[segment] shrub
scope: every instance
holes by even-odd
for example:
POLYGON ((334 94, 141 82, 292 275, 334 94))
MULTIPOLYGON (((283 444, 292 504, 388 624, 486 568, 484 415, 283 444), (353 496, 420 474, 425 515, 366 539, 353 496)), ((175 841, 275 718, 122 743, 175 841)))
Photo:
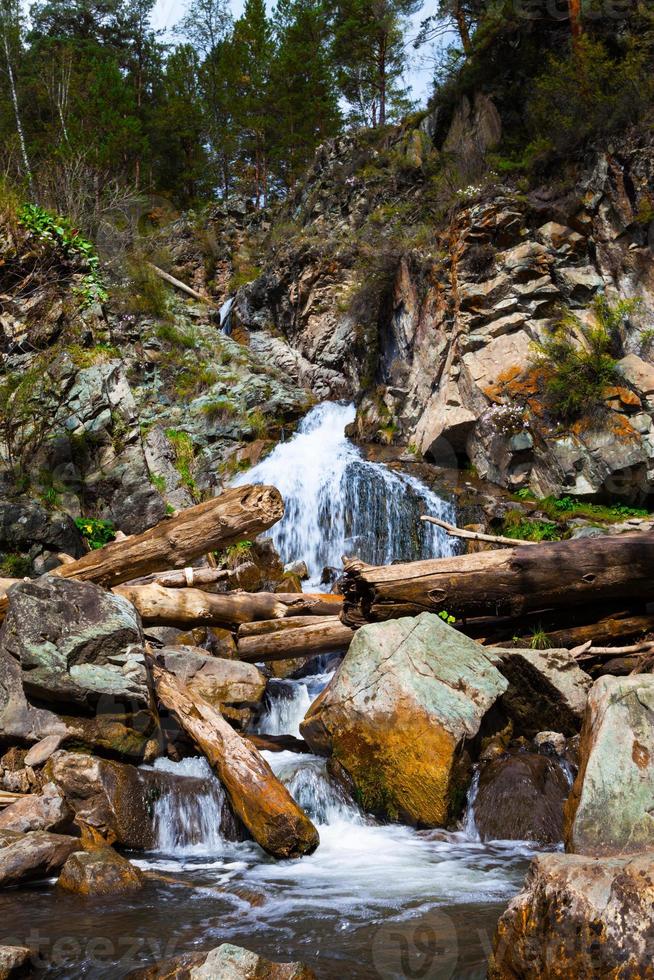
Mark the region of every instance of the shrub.
POLYGON ((127 289, 123 291, 123 305, 130 312, 136 314, 162 318, 167 316, 169 312, 169 305, 170 291, 163 281, 154 270, 147 259, 135 256, 128 261, 127 268, 129 283, 127 289))
POLYGON ((193 475, 193 469, 195 458, 195 448, 191 436, 186 432, 169 428, 165 433, 171 444, 175 455, 175 466, 180 477, 182 483, 194 497, 198 488, 193 475))
POLYGON ((620 344, 620 328, 624 320, 636 307, 638 301, 623 301, 611 306, 604 297, 598 297, 593 306, 593 322, 585 323, 568 311, 545 340, 535 343, 535 364, 541 373, 547 406, 553 417, 562 422, 569 422, 584 416, 591 415, 602 408, 607 388, 621 381, 616 358, 620 344))
POLYGON ((553 522, 527 518, 518 510, 507 512, 504 522, 504 535, 514 539, 534 541, 560 541, 561 535, 557 524, 553 522))
POLYGON ((78 518, 74 522, 92 550, 96 550, 101 548, 115 539, 115 530, 111 521, 89 518, 78 518))
POLYGON ((191 328, 184 330, 180 329, 173 323, 165 322, 158 325, 156 331, 157 338, 174 346, 184 349, 192 349, 197 346, 198 340, 196 332, 191 328))
POLYGON ((550 55, 543 73, 535 79, 533 94, 528 105, 528 122, 534 144, 564 155, 592 138, 620 129, 637 118, 651 102, 654 88, 648 62, 647 42, 631 37, 622 56, 612 57, 602 42, 586 37, 580 42, 579 51, 562 56, 550 55))

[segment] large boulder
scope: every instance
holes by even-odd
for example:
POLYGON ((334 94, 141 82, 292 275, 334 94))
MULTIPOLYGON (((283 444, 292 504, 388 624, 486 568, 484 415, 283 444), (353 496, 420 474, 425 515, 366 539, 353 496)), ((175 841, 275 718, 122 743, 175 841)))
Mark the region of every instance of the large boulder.
POLYGON ((554 730, 570 737, 580 730, 589 691, 593 683, 592 678, 581 669, 568 650, 551 649, 543 650, 510 649, 494 651, 498 654, 497 667, 510 684, 502 699, 502 706, 513 722, 518 733, 529 738, 544 730, 554 730))
POLYGON ((365 626, 356 635, 336 676, 311 707, 300 729, 314 752, 333 756, 332 765, 352 784, 363 808, 381 816, 423 826, 446 826, 462 803, 469 771, 466 747, 478 736, 489 711, 508 685, 491 660, 492 654, 442 621, 438 616, 424 612, 421 616, 365 626))
POLYGON ((0 648, 0 737, 2 741, 11 743, 17 740, 37 743, 50 736, 65 737, 67 731, 65 723, 52 712, 45 709, 34 707, 28 701, 23 690, 21 666, 11 655, 0 648))
POLYGON ((38 558, 47 565, 55 568, 59 563, 55 556, 61 552, 76 558, 82 557, 86 550, 84 540, 73 519, 67 514, 61 511, 47 509, 36 501, 25 498, 20 499, 0 501, 0 556, 19 555, 24 557, 27 565, 32 565, 34 559, 38 558))
POLYGON ((41 793, 29 795, 19 800, 0 812, 0 830, 10 830, 22 832, 37 830, 43 830, 56 832, 67 829, 72 821, 72 812, 55 784, 48 783, 43 786, 41 793))
POLYGON ((652 975, 652 946, 654 939, 652 912, 654 905, 654 854, 650 852, 637 856, 599 859, 554 853, 540 855, 533 861, 523 890, 511 903, 499 921, 488 971, 489 980, 566 980, 570 978, 614 978, 618 980, 644 980, 652 975))
POLYGON ((127 980, 219 980, 289 980, 316 980, 316 975, 310 968, 299 962, 279 963, 270 961, 255 953, 228 943, 224 944, 208 953, 190 953, 162 963, 130 973, 127 980))
POLYGON ((101 697, 125 698, 140 705, 148 705, 148 692, 143 649, 143 634, 139 617, 133 606, 124 598, 104 590, 95 584, 52 576, 14 586, 9 593, 9 607, 0 634, 0 653, 11 655, 21 666, 23 687, 27 696, 50 703, 57 702, 85 707, 96 704, 101 697))
POLYGON ((628 854, 654 847, 654 676, 650 674, 622 677, 605 676, 598 679, 590 692, 580 745, 580 767, 566 810, 566 848, 574 853, 597 855, 628 854))
POLYGON ((130 893, 143 889, 144 877, 141 871, 125 858, 118 854, 109 846, 86 851, 77 851, 71 854, 63 867, 56 886, 65 891, 84 896, 98 896, 130 893))
POLYGON ((557 844, 563 840, 563 810, 570 788, 570 783, 559 761, 541 754, 520 752, 504 755, 482 766, 477 793, 473 806, 476 827, 482 840, 527 840, 545 844, 557 844))
POLYGON ((0 830, 0 887, 19 884, 26 881, 48 877, 61 868, 71 853, 79 847, 79 842, 76 838, 42 831, 33 831, 25 834, 8 830, 0 830))

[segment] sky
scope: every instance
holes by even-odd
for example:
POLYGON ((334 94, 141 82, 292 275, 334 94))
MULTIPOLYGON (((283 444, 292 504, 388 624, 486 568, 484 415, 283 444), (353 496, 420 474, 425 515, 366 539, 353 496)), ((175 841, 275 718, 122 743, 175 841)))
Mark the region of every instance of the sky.
MULTIPOLYGON (((421 105, 425 103, 431 91, 433 68, 428 64, 419 64, 424 59, 409 46, 411 63, 406 80, 412 89, 412 97, 421 105)), ((180 21, 184 13, 186 6, 185 0, 157 0, 153 17, 154 26, 169 31, 180 21)), ((436 4, 427 0, 420 12, 413 17, 411 26, 412 36, 416 34, 421 21, 434 12, 436 4)), ((232 0, 231 6, 234 17, 238 17, 242 12, 245 0, 232 0)), ((268 5, 272 9, 273 1, 269 0, 268 5)))

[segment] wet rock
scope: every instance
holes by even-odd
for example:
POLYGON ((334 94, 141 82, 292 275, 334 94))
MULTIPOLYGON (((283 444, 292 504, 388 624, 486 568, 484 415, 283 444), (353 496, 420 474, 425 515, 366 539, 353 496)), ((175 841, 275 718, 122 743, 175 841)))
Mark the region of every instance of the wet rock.
POLYGON ((2 945, 0 949, 0 980, 17 980, 37 975, 34 965, 38 952, 27 947, 8 946, 2 945))
POLYGON ((650 852, 637 856, 598 859, 554 853, 539 855, 531 865, 523 891, 512 901, 498 923, 488 974, 489 980, 540 980, 544 978, 573 978, 610 977, 622 980, 642 980, 650 975, 653 934, 652 909, 654 902, 654 855, 650 852))
POLYGON ((7 830, 0 830, 0 887, 19 884, 26 881, 45 878, 57 871, 65 862, 72 851, 79 847, 79 842, 76 838, 42 831, 34 831, 23 833, 7 830))
POLYGON ((0 647, 0 735, 7 741, 18 739, 24 742, 39 742, 47 736, 63 737, 67 734, 65 723, 52 712, 41 708, 36 708, 29 704, 24 692, 22 682, 21 667, 14 657, 0 647))
POLYGON ((164 641, 164 646, 187 646, 198 647, 216 657, 228 659, 237 659, 236 645, 233 634, 228 630, 212 627, 202 627, 178 634, 173 641, 169 639, 164 641))
POLYGON ((558 732, 544 731, 536 734, 533 739, 533 744, 536 751, 545 754, 562 757, 566 754, 566 739, 564 735, 558 732))
POLYGON ((533 650, 511 649, 495 651, 498 656, 497 667, 510 683, 502 699, 502 706, 515 725, 516 733, 530 737, 549 729, 561 731, 567 737, 579 732, 592 680, 578 665, 567 650, 533 650))
POLYGON ((70 829, 73 814, 55 784, 46 782, 40 794, 32 794, 14 803, 0 812, 0 830, 11 830, 22 832, 41 830, 56 832, 70 829))
POLYGON ((300 561, 295 561, 288 564, 284 567, 284 573, 287 575, 293 575, 298 577, 301 581, 305 581, 309 579, 309 571, 306 562, 299 560, 300 561))
POLYGON ((570 782, 558 761, 538 754, 519 752, 504 755, 482 766, 477 795, 473 806, 476 826, 483 841, 504 839, 533 841, 543 844, 556 844, 563 840, 563 807, 570 790, 570 782))
POLYGON ((424 826, 445 826, 460 805, 467 776, 465 747, 477 736, 488 713, 508 685, 483 647, 451 628, 437 616, 426 613, 416 617, 365 626, 355 636, 337 674, 310 709, 300 730, 313 751, 332 757, 353 784, 363 808, 382 816, 424 826))
POLYGON ((208 953, 187 954, 169 961, 130 973, 127 980, 219 980, 289 980, 316 980, 316 975, 310 968, 299 962, 289 963, 276 963, 246 949, 226 943, 208 953))
POLYGON ((118 854, 110 846, 87 851, 77 851, 71 854, 64 865, 56 886, 65 891, 84 896, 99 896, 131 893, 143 889, 144 877, 141 871, 125 858, 118 854))
POLYGON ((580 744, 580 766, 566 810, 566 849, 575 853, 597 855, 627 854, 654 847, 654 710, 654 675, 644 674, 625 677, 602 677, 596 681, 590 693, 580 744))
POLYGON ((126 697, 141 705, 149 704, 142 644, 143 636, 139 617, 132 605, 122 597, 105 591, 95 584, 56 577, 47 577, 37 581, 18 584, 10 590, 8 611, 0 633, 0 653, 11 655, 20 665, 24 691, 28 697, 80 706, 95 705, 101 696, 126 697))

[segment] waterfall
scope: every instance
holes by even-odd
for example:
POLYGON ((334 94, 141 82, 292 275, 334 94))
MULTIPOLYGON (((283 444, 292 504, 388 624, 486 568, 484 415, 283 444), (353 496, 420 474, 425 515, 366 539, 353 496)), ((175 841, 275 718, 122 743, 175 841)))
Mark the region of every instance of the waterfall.
POLYGON ((166 782, 159 798, 153 805, 153 821, 158 850, 171 855, 202 853, 213 854, 222 852, 225 842, 223 826, 228 816, 225 793, 219 781, 215 778, 207 761, 200 757, 186 759, 178 763, 165 759, 159 759, 154 763, 153 770, 170 774, 174 777, 166 782))
POLYGON ((285 502, 285 517, 269 532, 284 561, 303 559, 309 568, 312 589, 318 585, 323 567, 341 568, 343 555, 355 555, 372 564, 387 564, 393 561, 446 556, 454 553, 454 545, 441 529, 420 521, 420 515, 426 512, 454 523, 454 508, 413 477, 380 464, 367 461, 345 434, 345 427, 355 419, 354 405, 325 402, 312 409, 301 423, 296 434, 287 442, 280 443, 266 459, 237 479, 237 483, 272 484, 280 490, 285 502))
POLYGON ((478 767, 475 767, 474 775, 469 788, 466 801, 466 807, 461 824, 462 829, 467 838, 471 841, 478 842, 481 840, 477 826, 475 817, 474 806, 478 793, 480 775, 478 767))
POLYGON ((324 826, 345 823, 359 825, 366 823, 365 817, 356 805, 328 775, 326 760, 315 756, 299 756, 291 752, 264 754, 276 775, 286 787, 296 802, 318 826, 324 826))
POLYGON ((222 305, 219 312, 219 323, 222 333, 226 335, 231 335, 231 312, 235 301, 235 297, 229 297, 222 305))
POLYGON ((325 674, 315 674, 296 680, 270 680, 268 687, 263 712, 258 721, 256 731, 261 734, 301 736, 299 727, 311 704, 333 676, 333 671, 325 674))

